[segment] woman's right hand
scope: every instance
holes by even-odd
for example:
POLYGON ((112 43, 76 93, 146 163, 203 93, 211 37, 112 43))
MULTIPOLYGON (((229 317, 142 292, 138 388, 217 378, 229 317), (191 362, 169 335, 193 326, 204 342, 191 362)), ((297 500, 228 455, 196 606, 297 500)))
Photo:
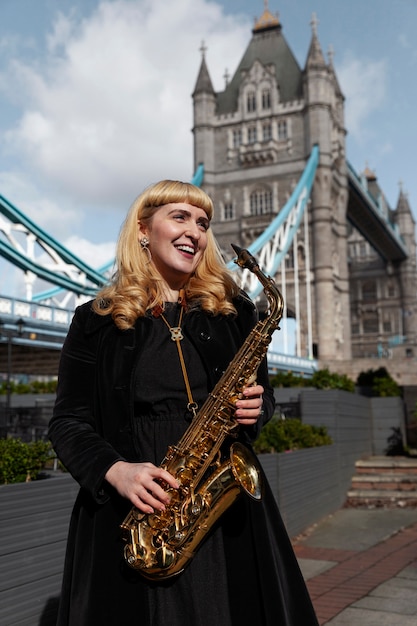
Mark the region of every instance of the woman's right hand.
POLYGON ((157 481, 163 481, 173 488, 178 489, 179 485, 175 478, 167 471, 148 462, 144 463, 131 463, 123 461, 118 461, 107 471, 105 478, 118 492, 122 496, 130 500, 132 504, 144 513, 153 513, 155 509, 161 511, 165 510, 165 506, 169 503, 170 497, 157 481))

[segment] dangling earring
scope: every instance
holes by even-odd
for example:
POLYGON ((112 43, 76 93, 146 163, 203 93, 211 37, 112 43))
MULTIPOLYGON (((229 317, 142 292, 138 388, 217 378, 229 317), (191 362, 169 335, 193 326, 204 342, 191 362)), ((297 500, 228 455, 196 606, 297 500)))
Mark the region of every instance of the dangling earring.
POLYGON ((146 236, 143 236, 139 241, 140 244, 143 251, 147 254, 148 258, 148 262, 150 262, 152 259, 151 251, 150 251, 148 246, 149 246, 150 241, 149 240, 146 236))

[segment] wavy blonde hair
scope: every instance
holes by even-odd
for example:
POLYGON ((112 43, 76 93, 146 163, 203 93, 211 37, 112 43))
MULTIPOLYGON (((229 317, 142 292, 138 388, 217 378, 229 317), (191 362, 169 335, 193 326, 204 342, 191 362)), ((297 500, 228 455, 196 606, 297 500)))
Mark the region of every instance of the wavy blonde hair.
MULTIPOLYGON (((93 310, 100 315, 111 314, 116 325, 123 330, 131 328, 138 317, 143 316, 146 310, 164 301, 164 280, 150 259, 147 250, 143 250, 139 243, 138 221, 143 225, 150 224, 154 215, 161 206, 173 203, 186 203, 203 209, 210 221, 213 214, 213 204, 211 198, 199 188, 191 184, 178 181, 163 180, 147 188, 132 204, 121 229, 116 250, 116 270, 111 283, 100 291, 93 303, 93 310)), ((198 303, 203 310, 213 313, 226 315, 236 313, 232 300, 240 291, 231 274, 227 269, 210 228, 207 232, 207 246, 200 262, 184 288, 188 307, 198 303)))

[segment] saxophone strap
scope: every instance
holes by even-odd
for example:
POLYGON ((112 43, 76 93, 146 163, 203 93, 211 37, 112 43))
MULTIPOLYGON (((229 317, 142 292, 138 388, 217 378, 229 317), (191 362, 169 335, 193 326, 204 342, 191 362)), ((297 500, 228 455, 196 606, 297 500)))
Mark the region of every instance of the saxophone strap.
POLYGON ((182 372, 186 389, 188 400, 187 408, 193 415, 194 418, 199 405, 194 401, 184 358, 181 342, 184 338, 181 327, 183 316, 184 306, 181 306, 180 314, 178 324, 177 326, 171 326, 161 310, 159 315, 168 328, 171 334, 171 340, 175 342, 177 349, 182 372))

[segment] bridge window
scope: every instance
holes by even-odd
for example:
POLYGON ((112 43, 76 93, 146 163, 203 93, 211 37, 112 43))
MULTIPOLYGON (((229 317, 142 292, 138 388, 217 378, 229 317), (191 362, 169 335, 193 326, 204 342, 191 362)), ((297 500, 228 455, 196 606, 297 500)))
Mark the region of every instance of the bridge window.
POLYGON ((233 146, 234 148, 238 148, 242 143, 242 130, 240 129, 237 129, 233 130, 233 146))
POLYGON ((256 143, 257 139, 257 130, 256 126, 252 126, 248 128, 248 143, 251 144, 256 143))
POLYGON ((270 109, 271 107, 271 93, 269 89, 264 89, 262 92, 262 109, 270 109))
POLYGON ((255 112, 256 110, 256 92, 254 91, 250 91, 247 95, 247 112, 255 112))
POLYGON ((263 141, 270 141, 272 138, 272 127, 271 123, 265 123, 262 128, 263 134, 263 141))
POLYGON ((250 211, 251 215, 263 215, 268 214, 272 212, 272 192, 268 190, 255 190, 250 197, 250 211))
POLYGON ((363 283, 362 288, 362 299, 365 301, 373 301, 377 300, 377 285, 375 281, 368 281, 363 283))
POLYGON ((392 331, 392 327, 391 320, 385 320, 383 323, 383 329, 384 333, 391 333, 392 331))
POLYGON ((369 334, 374 333, 378 333, 379 329, 378 321, 378 317, 376 313, 375 315, 368 315, 363 321, 363 329, 364 333, 369 334))
POLYGON ((223 213, 222 217, 223 221, 227 221, 232 220, 235 218, 235 214, 234 209, 233 202, 229 201, 223 204, 223 213))
POLYGON ((286 119, 278 122, 278 140, 284 140, 288 138, 288 127, 286 119))

